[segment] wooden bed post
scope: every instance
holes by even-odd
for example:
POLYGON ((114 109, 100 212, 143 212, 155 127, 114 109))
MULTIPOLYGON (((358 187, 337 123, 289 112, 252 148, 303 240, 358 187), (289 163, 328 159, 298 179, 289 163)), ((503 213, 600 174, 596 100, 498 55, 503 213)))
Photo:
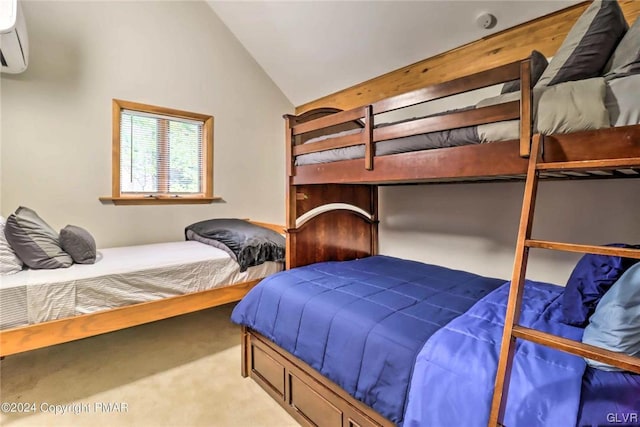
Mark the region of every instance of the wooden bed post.
POLYGON ((378 204, 378 186, 370 186, 371 198, 371 203, 370 210, 372 217, 373 222, 371 228, 371 233, 372 237, 371 242, 371 255, 377 255, 379 252, 379 242, 378 227, 379 223, 378 204))
POLYGON ((244 379, 249 376, 250 366, 250 335, 246 326, 242 326, 241 329, 241 375, 244 379))
POLYGON ((295 228, 295 221, 297 217, 296 210, 296 191, 292 184, 293 166, 294 161, 292 151, 294 143, 292 127, 297 123, 296 116, 288 115, 284 115, 285 123, 285 128, 286 174, 287 183, 286 186, 286 207, 285 205, 286 217, 285 227, 286 235, 286 244, 285 269, 291 268, 292 260, 292 254, 295 253, 295 245, 291 238, 291 234, 287 231, 295 228))
POLYGON ((520 76, 521 84, 520 115, 520 155, 523 157, 529 157, 531 153, 532 131, 532 102, 531 79, 531 59, 529 58, 521 62, 520 76))
POLYGON ((373 124, 374 117, 373 116, 373 109, 371 105, 366 107, 366 114, 364 119, 365 127, 362 133, 363 143, 365 146, 365 170, 373 170, 374 161, 374 157, 373 130, 374 125, 373 124))
POLYGON ((287 114, 282 117, 285 119, 285 138, 286 144, 285 148, 286 156, 286 171, 287 177, 293 176, 293 159, 292 150, 294 142, 292 132, 293 134, 293 127, 297 123, 296 116, 287 114))

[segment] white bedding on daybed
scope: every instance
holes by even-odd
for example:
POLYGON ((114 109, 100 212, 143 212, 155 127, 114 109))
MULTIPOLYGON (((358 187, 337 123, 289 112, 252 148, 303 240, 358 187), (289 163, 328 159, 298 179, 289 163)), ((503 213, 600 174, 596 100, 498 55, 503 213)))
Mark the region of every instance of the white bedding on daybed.
POLYGON ((194 241, 185 241, 103 249, 99 250, 97 262, 91 265, 75 264, 68 268, 51 270, 25 270, 16 274, 0 277, 0 329, 4 329, 101 311, 106 309, 190 293, 261 278, 282 270, 282 263, 267 262, 241 273, 237 262, 222 250, 194 241))

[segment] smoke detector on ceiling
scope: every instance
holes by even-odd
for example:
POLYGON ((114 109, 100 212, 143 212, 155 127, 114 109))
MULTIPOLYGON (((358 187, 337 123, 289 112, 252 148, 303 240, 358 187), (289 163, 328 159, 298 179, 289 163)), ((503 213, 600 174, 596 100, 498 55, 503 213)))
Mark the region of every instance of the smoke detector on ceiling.
POLYGON ((485 29, 489 29, 493 28, 497 24, 497 20, 496 16, 490 13, 484 12, 477 16, 476 21, 479 27, 485 29))

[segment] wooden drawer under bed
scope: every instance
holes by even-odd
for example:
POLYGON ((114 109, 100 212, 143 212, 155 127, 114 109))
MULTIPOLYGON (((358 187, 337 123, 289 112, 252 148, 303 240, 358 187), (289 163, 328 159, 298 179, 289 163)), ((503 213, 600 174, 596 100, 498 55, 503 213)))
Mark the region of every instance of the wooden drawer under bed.
POLYGON ((302 425, 324 427, 377 427, 394 425, 372 409, 352 397, 338 386, 315 371, 308 365, 255 332, 243 328, 243 375, 249 376, 255 381, 302 425))

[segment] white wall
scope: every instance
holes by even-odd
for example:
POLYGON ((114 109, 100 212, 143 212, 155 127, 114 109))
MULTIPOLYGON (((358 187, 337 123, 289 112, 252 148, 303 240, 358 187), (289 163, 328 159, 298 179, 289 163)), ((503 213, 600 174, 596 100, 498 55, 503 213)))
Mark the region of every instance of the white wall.
MULTIPOLYGON (((524 186, 522 182, 507 183, 447 184, 441 185, 385 187, 380 189, 380 253, 462 269, 480 274, 507 279, 511 277, 515 245, 524 186)), ((640 243, 640 179, 617 180, 546 182, 540 184, 533 234, 534 238, 589 244, 602 244, 614 242, 640 243)), ((533 249, 528 270, 528 278, 564 285, 580 255, 533 249)))
POLYGON ((57 230, 69 223, 84 226, 93 233, 100 247, 183 239, 183 226, 198 220, 216 217, 249 217, 257 220, 284 223, 284 141, 281 115, 294 110, 291 104, 207 5, 200 1, 80 2, 23 1, 23 7, 28 27, 31 51, 29 69, 18 76, 1 75, 2 140, 0 211, 6 216, 20 205, 32 207, 57 230), (224 202, 207 205, 154 206, 117 206, 100 204, 97 197, 111 195, 111 98, 116 98, 213 115, 215 119, 214 142, 214 194, 223 197, 224 202))

